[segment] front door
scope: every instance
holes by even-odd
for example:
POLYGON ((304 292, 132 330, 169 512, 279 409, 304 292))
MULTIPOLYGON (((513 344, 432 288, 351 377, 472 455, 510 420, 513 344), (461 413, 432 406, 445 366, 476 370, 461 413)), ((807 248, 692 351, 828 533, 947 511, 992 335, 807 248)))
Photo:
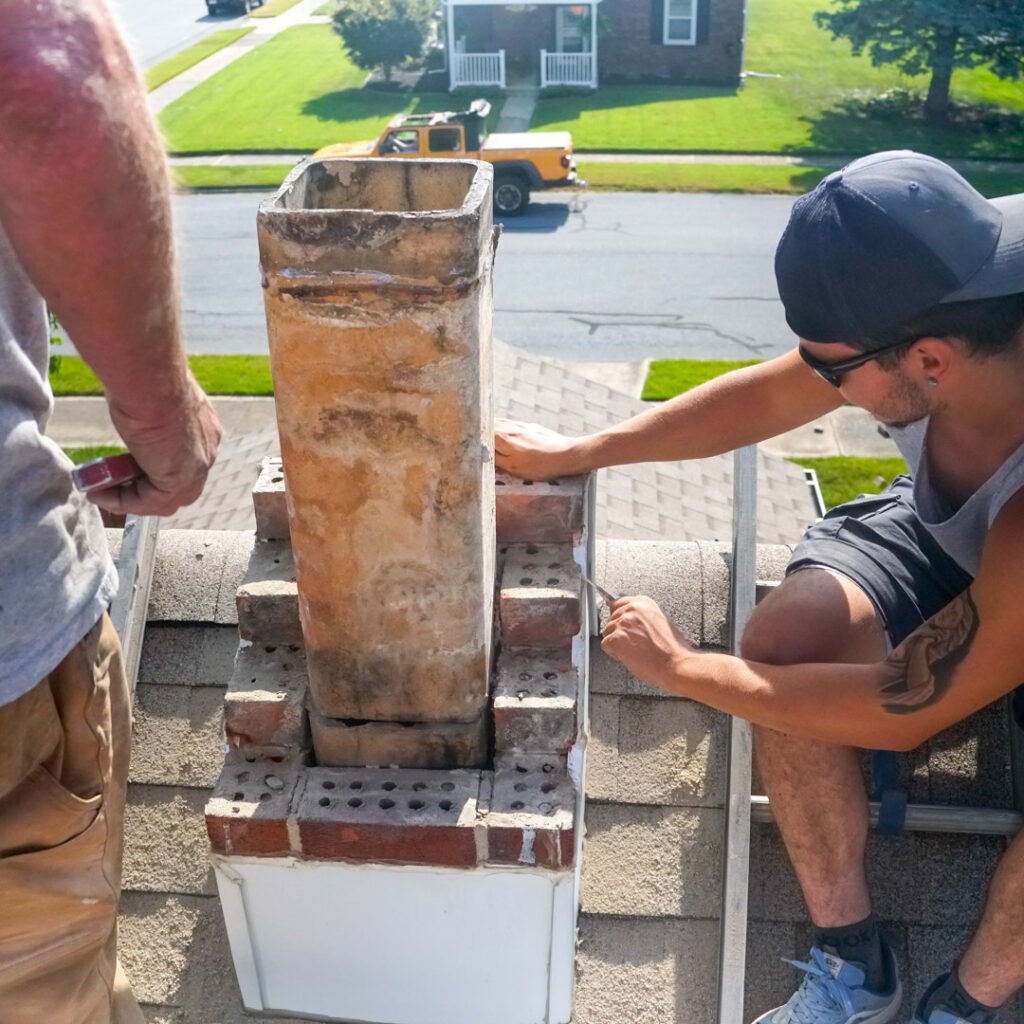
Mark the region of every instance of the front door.
POLYGON ((581 53, 590 51, 590 30, 586 4, 557 7, 556 26, 556 48, 558 53, 581 53))

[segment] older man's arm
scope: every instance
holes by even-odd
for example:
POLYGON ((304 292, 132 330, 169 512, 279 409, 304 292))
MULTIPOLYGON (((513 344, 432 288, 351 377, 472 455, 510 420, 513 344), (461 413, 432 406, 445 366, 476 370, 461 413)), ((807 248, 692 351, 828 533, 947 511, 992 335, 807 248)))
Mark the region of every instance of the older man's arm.
POLYGON ((105 0, 5 0, 0 9, 0 220, 26 271, 75 342, 76 348, 103 382, 113 422, 147 476, 141 483, 102 493, 97 502, 118 511, 165 514, 197 498, 222 434, 214 409, 188 371, 182 338, 174 259, 168 177, 161 139, 146 105, 145 91, 105 0))

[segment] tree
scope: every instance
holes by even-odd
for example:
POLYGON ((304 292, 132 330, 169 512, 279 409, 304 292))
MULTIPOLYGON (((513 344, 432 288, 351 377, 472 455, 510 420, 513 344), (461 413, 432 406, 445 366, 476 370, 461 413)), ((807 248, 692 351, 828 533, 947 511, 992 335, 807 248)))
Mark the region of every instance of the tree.
POLYGON ((345 0, 344 4, 333 16, 333 28, 342 38, 354 62, 366 71, 382 67, 386 81, 390 81, 393 66, 407 59, 420 56, 427 41, 436 5, 435 0, 345 0))
POLYGON ((988 65, 998 77, 1017 79, 1024 71, 1024 14, 1019 0, 835 0, 842 9, 815 13, 815 21, 835 37, 849 38, 855 55, 867 50, 874 65, 893 63, 910 76, 932 73, 924 109, 926 120, 941 123, 949 118, 951 77, 955 69, 988 65))

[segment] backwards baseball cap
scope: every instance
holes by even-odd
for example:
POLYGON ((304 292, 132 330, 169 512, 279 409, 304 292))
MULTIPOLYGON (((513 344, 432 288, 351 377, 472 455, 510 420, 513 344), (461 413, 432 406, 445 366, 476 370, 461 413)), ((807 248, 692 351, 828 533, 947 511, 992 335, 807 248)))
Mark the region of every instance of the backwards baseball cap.
POLYGON ((987 200, 945 162, 911 151, 887 151, 861 158, 827 176, 814 190, 797 200, 775 255, 776 277, 788 324, 799 337, 818 342, 844 342, 885 332, 939 304, 1024 293, 1024 194, 987 200))

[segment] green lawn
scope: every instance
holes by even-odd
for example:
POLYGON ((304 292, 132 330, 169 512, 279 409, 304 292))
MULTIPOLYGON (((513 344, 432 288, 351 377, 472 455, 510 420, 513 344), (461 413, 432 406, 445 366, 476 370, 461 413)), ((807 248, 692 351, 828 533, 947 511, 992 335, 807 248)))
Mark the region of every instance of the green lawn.
POLYGON ((179 165, 172 168, 176 185, 186 189, 264 187, 274 189, 280 184, 291 169, 291 165, 252 165, 230 166, 194 165, 179 165))
MULTIPOLYGON (((595 92, 541 97, 532 123, 533 130, 571 130, 578 151, 664 150, 855 153, 890 147, 911 147, 940 155, 986 157, 1024 157, 1024 137, 1019 133, 1005 135, 863 119, 844 112, 836 106, 844 98, 876 94, 898 85, 925 90, 928 78, 909 79, 890 66, 874 68, 867 56, 854 58, 846 41, 835 41, 813 23, 812 13, 828 6, 826 0, 749 0, 745 68, 783 76, 779 78, 746 78, 739 89, 709 86, 646 85, 603 85, 595 92)), ((982 69, 954 73, 954 97, 1024 110, 1024 81, 1004 82, 982 69)))
POLYGON ((742 361, 665 359, 651 362, 641 397, 647 401, 658 401, 668 399, 733 370, 756 364, 761 360, 742 361))
MULTIPOLYGON (((199 355, 189 357, 189 364, 198 381, 207 393, 215 395, 266 396, 274 394, 268 356, 233 356, 199 355)), ((102 385, 82 359, 76 356, 63 356, 58 370, 51 377, 51 385, 55 396, 103 395, 102 385)))
POLYGON ((286 11, 297 4, 300 0, 267 0, 264 5, 251 12, 249 16, 255 18, 269 18, 274 17, 286 11))
POLYGON ((339 7, 340 5, 340 0, 326 0, 328 1, 314 11, 314 15, 323 16, 332 16, 339 7))
POLYGON ((792 458, 788 460, 803 467, 815 470, 826 507, 831 508, 864 494, 880 493, 896 475, 908 472, 903 458, 874 458, 837 456, 825 458, 792 458))
MULTIPOLYGON (((367 73, 353 64, 330 25, 303 25, 287 29, 196 87, 161 113, 160 120, 171 153, 239 151, 311 151, 329 143, 377 138, 387 121, 400 112, 429 111, 467 103, 471 96, 445 94, 413 95, 407 90, 362 89, 367 73)), ((475 90, 472 95, 488 95, 487 90, 475 90)))
POLYGON ((152 91, 165 82, 175 77, 207 57, 254 30, 255 26, 227 29, 212 33, 200 41, 152 67, 144 72, 145 83, 148 90, 152 91))
POLYGON ((64 448, 65 452, 76 465, 98 458, 127 452, 127 447, 105 445, 103 446, 89 446, 64 448))

